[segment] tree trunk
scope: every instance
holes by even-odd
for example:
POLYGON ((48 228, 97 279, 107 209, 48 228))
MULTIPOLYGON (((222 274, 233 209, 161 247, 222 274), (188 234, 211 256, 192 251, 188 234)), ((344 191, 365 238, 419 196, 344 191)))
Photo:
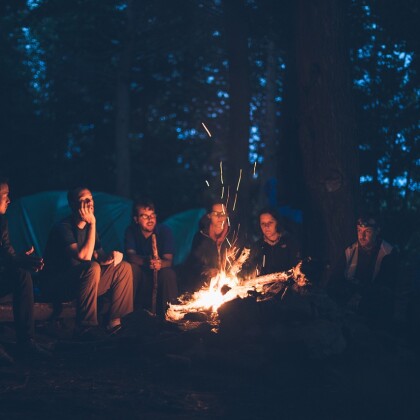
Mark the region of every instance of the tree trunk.
POLYGON ((129 197, 131 191, 130 174, 131 176, 130 159, 130 145, 129 141, 130 119, 130 75, 133 44, 134 17, 133 14, 132 1, 128 0, 126 10, 127 28, 118 68, 116 92, 116 188, 116 193, 122 196, 129 197))
MULTIPOLYGON (((287 27, 285 31, 286 36, 285 63, 286 65, 284 77, 283 99, 281 103, 281 122, 278 153, 278 193, 280 203, 289 205, 294 208, 302 210, 303 206, 304 184, 302 170, 302 164, 298 141, 298 123, 299 119, 298 108, 298 95, 296 47, 296 28, 297 24, 296 19, 289 19, 286 23, 287 27)), ((297 4, 294 2, 289 2, 286 11, 292 16, 296 16, 297 4)))
POLYGON ((277 92, 276 79, 278 77, 274 41, 267 41, 267 61, 265 99, 264 103, 265 109, 265 118, 262 133, 265 146, 265 151, 262 169, 260 175, 260 198, 259 203, 260 207, 271 206, 278 206, 277 187, 277 169, 278 157, 276 152, 278 148, 276 126, 276 112, 275 97, 277 92))
POLYGON ((230 119, 229 136, 227 148, 228 176, 231 187, 231 198, 235 193, 240 172, 242 168, 242 175, 236 207, 237 218, 238 222, 245 222, 250 214, 249 203, 249 184, 251 175, 251 166, 249 162, 249 116, 250 88, 248 54, 248 30, 246 9, 244 0, 225 0, 224 4, 226 36, 229 63, 230 105, 230 119))
POLYGON ((333 0, 297 0, 297 81, 298 137, 302 159, 306 193, 304 207, 304 222, 306 254, 333 262, 355 236, 355 199, 358 182, 358 165, 355 127, 351 94, 351 79, 349 69, 348 49, 345 41, 346 29, 345 22, 346 2, 333 0))

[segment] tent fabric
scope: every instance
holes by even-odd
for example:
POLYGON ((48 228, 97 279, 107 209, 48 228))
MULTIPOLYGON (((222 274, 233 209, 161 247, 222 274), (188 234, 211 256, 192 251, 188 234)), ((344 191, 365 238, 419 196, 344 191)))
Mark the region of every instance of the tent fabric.
MULTIPOLYGON (((43 254, 51 227, 58 221, 70 214, 70 210, 67 201, 67 193, 63 191, 50 191, 24 197, 12 202, 7 212, 11 241, 17 252, 24 252, 33 245, 38 256, 43 254)), ((113 250, 123 251, 124 245, 124 233, 126 228, 131 222, 132 201, 122 197, 98 192, 93 194, 95 202, 95 213, 97 220, 97 227, 104 249, 108 251, 113 250)), ((179 265, 186 257, 190 249, 193 237, 197 229, 199 220, 205 213, 205 209, 193 209, 174 215, 162 222, 172 229, 175 239, 175 251, 174 263, 179 265)))
POLYGON ((193 209, 173 215, 164 221, 163 223, 171 228, 175 239, 175 249, 174 264, 177 265, 183 262, 189 253, 190 251, 193 238, 198 229, 198 225, 201 218, 207 212, 202 208, 200 209, 193 209))

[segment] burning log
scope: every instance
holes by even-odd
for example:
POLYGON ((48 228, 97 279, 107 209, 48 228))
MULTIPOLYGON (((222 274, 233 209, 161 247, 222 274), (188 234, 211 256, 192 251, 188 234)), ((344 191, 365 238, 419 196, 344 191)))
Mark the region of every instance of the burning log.
POLYGON ((240 255, 237 259, 232 266, 230 270, 230 274, 235 277, 241 270, 243 265, 248 258, 250 254, 250 249, 248 248, 244 248, 240 255))
POLYGON ((240 270, 243 263, 249 255, 249 250, 244 250, 232 266, 229 274, 223 271, 219 272, 216 276, 212 278, 208 287, 204 287, 200 290, 192 295, 182 296, 179 299, 181 303, 176 305, 170 305, 166 313, 166 318, 168 321, 179 322, 184 320, 186 315, 193 312, 209 313, 209 317, 207 321, 216 325, 218 324, 217 310, 223 304, 237 298, 246 298, 252 293, 257 293, 257 301, 262 301, 270 299, 284 289, 284 286, 290 283, 294 283, 300 287, 304 287, 309 283, 305 276, 300 270, 302 262, 292 269, 286 272, 275 273, 250 279, 242 280, 235 276, 240 270))

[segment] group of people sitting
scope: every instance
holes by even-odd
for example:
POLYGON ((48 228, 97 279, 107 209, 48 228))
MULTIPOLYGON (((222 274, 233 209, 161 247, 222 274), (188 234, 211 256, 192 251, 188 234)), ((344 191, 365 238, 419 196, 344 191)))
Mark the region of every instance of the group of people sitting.
MULTIPOLYGON (((226 255, 232 247, 228 237, 230 228, 227 210, 222 202, 213 202, 200 222, 199 230, 194 237, 190 254, 179 272, 173 266, 175 244, 171 230, 163 224, 158 224, 154 204, 149 200, 135 202, 133 208, 133 223, 126 228, 124 254, 116 250, 106 253, 102 247, 96 224, 94 201, 90 190, 81 186, 67 192, 71 215, 56 223, 50 231, 43 258, 35 255, 32 249, 17 255, 10 242, 6 214, 10 201, 8 180, 0 178, 0 297, 13 293, 13 308, 18 353, 31 357, 47 353, 34 339, 34 298, 32 273, 37 271, 42 294, 52 302, 76 301, 76 325, 74 334, 76 340, 92 340, 118 334, 122 331, 122 319, 136 308, 152 309, 154 278, 157 279, 156 314, 164 316, 168 303, 177 302, 179 285, 185 291, 200 288, 226 264, 226 255), (103 326, 98 325, 98 296, 109 295, 109 308, 103 326)), ((380 238, 378 225, 374 218, 360 218, 357 225, 358 241, 346 250, 328 286, 332 294, 343 301, 350 302, 365 311, 368 306, 376 303, 382 308, 390 308, 397 270, 395 250, 380 238)), ((243 269, 245 274, 257 276, 291 269, 301 258, 300 246, 295 238, 284 229, 276 210, 266 208, 258 214, 262 237, 251 245, 251 253, 243 269)), ((0 360, 10 360, 10 357, 0 345, 0 360)))
POLYGON ((214 276, 226 265, 227 257, 231 252, 232 248, 240 249, 244 246, 249 247, 251 252, 239 276, 258 276, 278 272, 287 271, 297 264, 301 258, 300 248, 296 239, 284 229, 279 215, 274 208, 266 208, 260 211, 258 216, 262 237, 254 243, 250 244, 238 235, 233 234, 229 241, 228 235, 230 230, 228 219, 229 215, 223 203, 215 201, 210 203, 206 213, 200 222, 199 231, 194 235, 190 254, 187 259, 183 276, 184 280, 188 285, 188 289, 197 289, 214 276))

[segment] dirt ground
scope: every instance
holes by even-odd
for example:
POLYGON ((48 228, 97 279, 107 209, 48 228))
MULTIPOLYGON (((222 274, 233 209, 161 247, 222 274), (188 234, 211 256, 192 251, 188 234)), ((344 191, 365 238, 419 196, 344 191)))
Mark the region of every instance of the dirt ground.
MULTIPOLYGON (((76 343, 71 340, 72 323, 46 323, 37 325, 38 340, 51 349, 53 354, 51 359, 32 362, 17 361, 14 366, 0 366, 0 419, 217 419, 221 418, 240 419, 420 419, 419 403, 420 377, 416 349, 405 342, 404 334, 374 333, 356 342, 348 342, 344 353, 319 360, 311 359, 302 354, 294 344, 280 346, 273 341, 263 339, 245 340, 213 333, 208 325, 204 324, 192 331, 183 331, 173 325, 150 317, 144 313, 137 313, 127 320, 125 336, 98 343, 76 343)), ((0 341, 13 355, 14 349, 13 327, 3 323, 0 327, 0 341)))

